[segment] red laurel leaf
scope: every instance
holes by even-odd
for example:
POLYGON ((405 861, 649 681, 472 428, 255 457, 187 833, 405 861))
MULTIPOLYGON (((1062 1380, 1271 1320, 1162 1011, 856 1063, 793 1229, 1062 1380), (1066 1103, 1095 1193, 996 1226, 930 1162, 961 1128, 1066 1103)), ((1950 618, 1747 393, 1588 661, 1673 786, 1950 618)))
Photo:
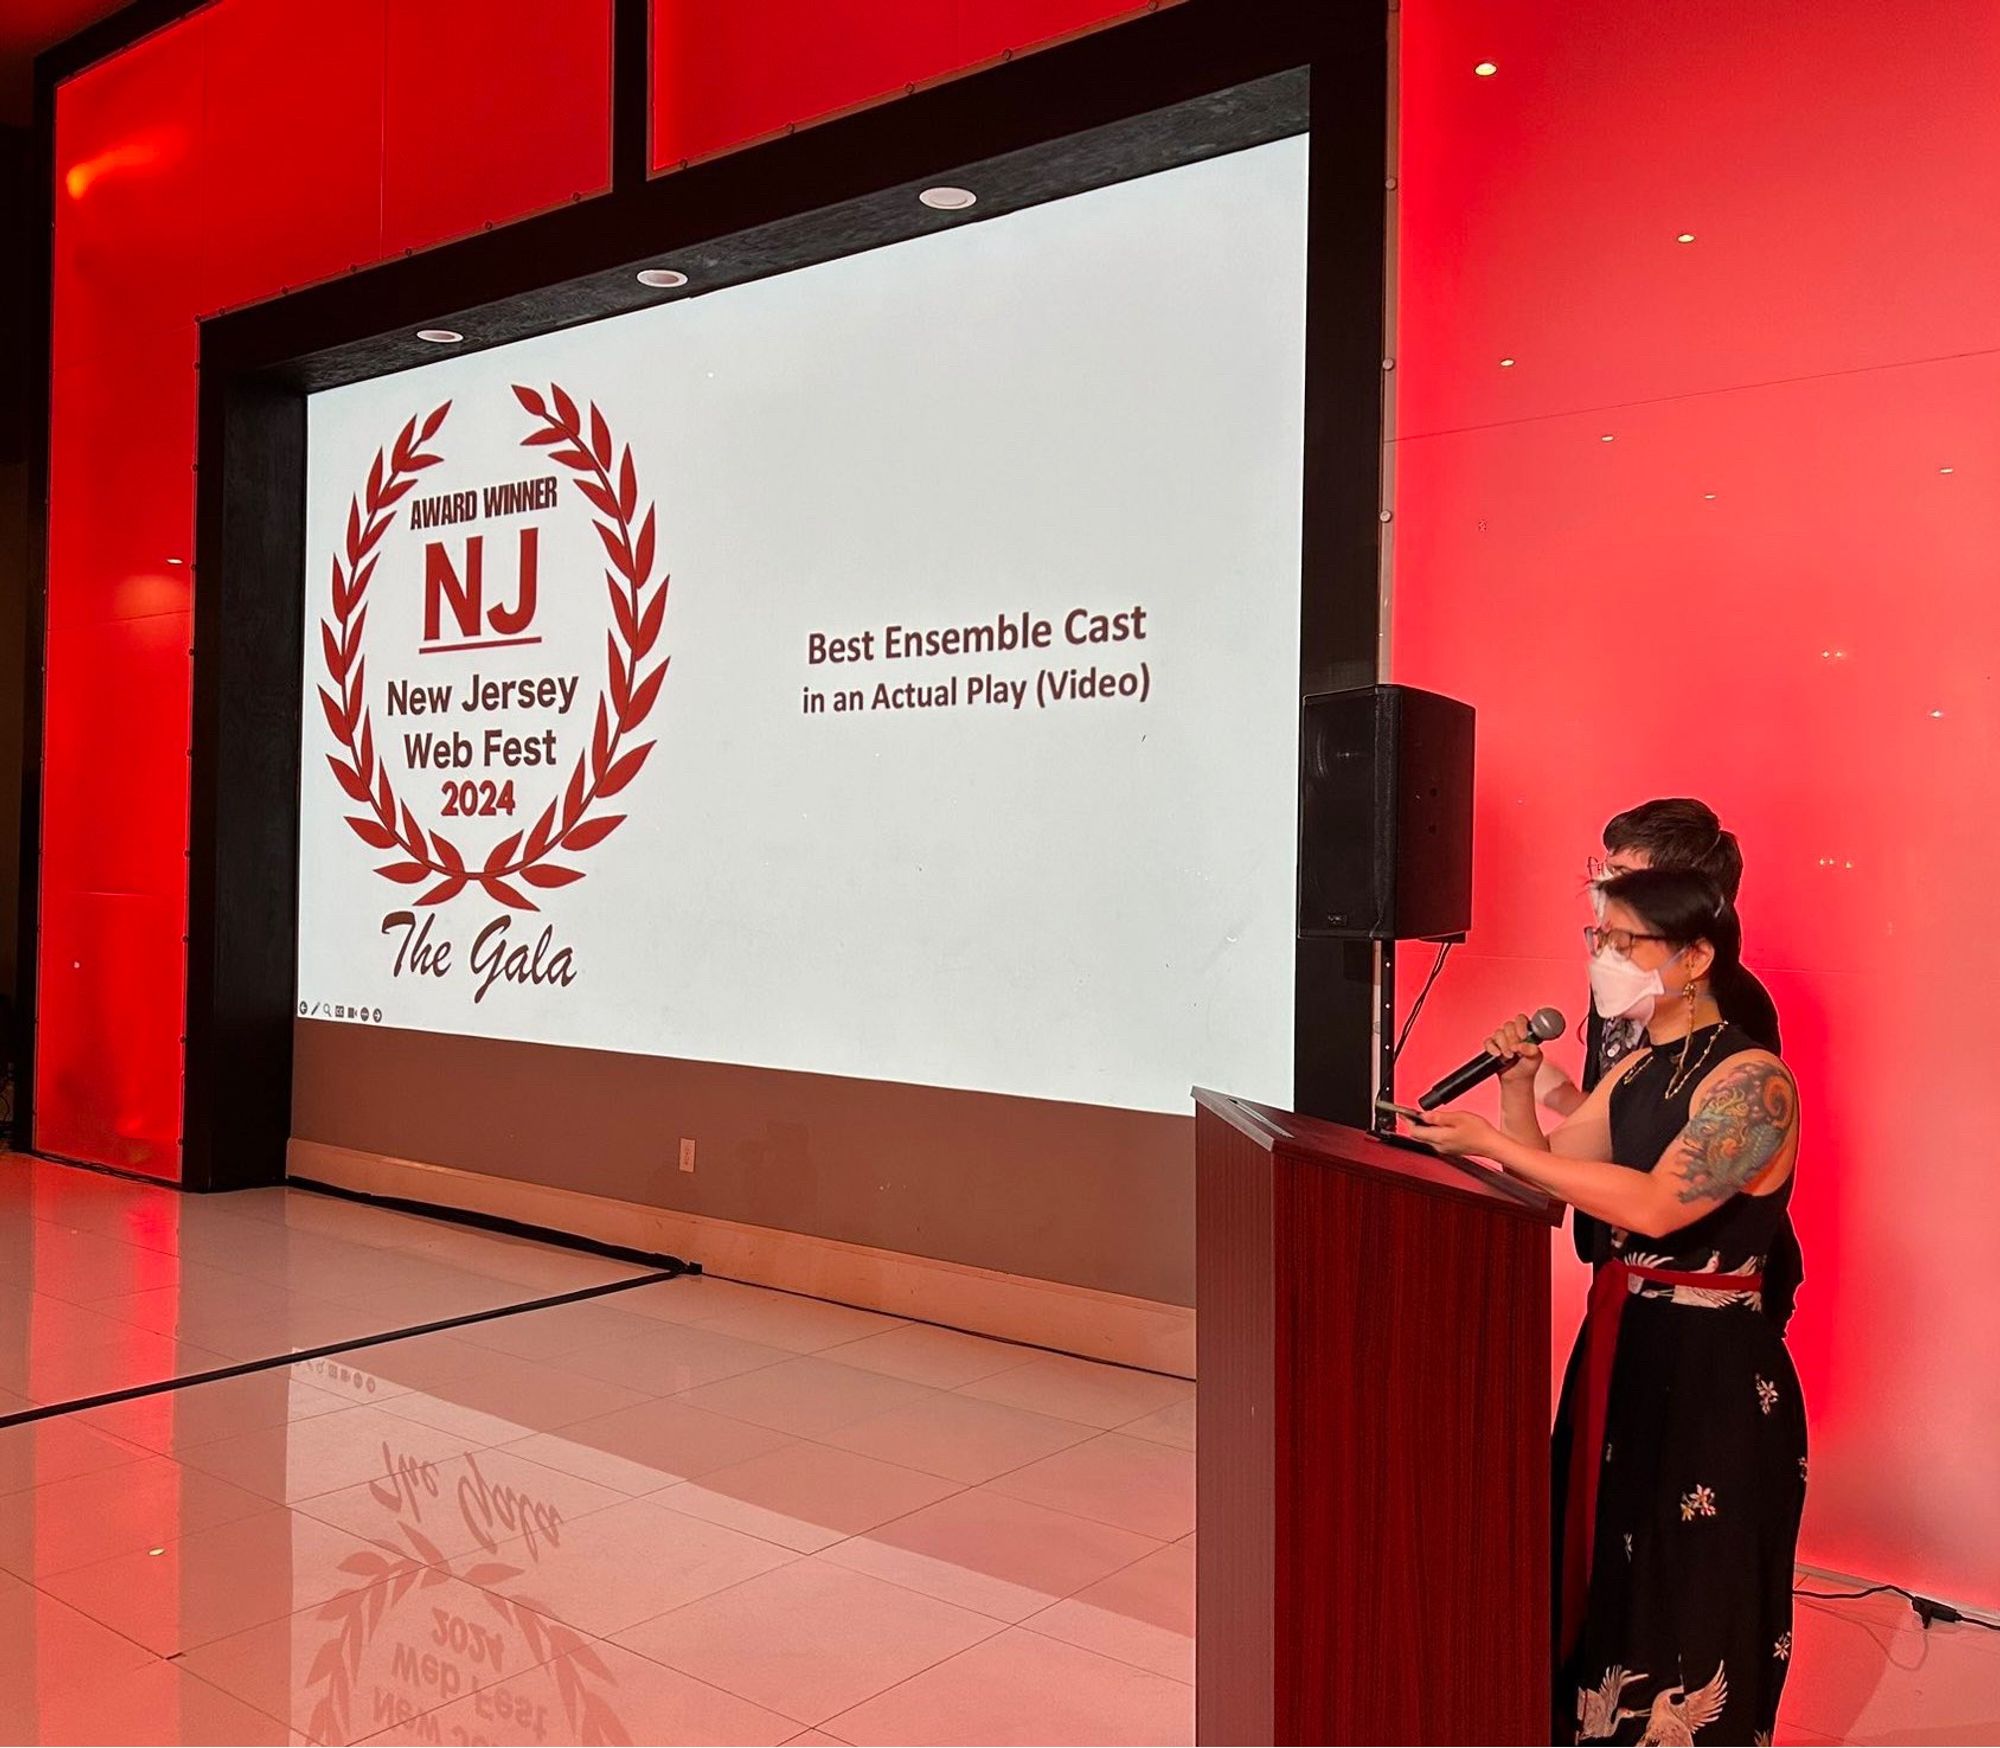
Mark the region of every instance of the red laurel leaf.
POLYGON ((465 866, 461 854, 453 843, 440 834, 433 833, 431 840, 439 861, 445 869, 454 874, 465 874, 465 866))
POLYGON ((608 474, 612 464, 612 443, 608 426, 598 406, 593 402, 590 407, 590 437, 593 456, 599 468, 608 474))
POLYGON ((586 850, 603 841, 627 816, 610 815, 584 821, 572 828, 561 840, 564 849, 574 852, 586 850))
POLYGON ((559 384, 551 384, 551 393, 559 416, 566 430, 574 436, 581 436, 581 421, 577 404, 559 384))
POLYGON ((619 634, 628 646, 634 643, 637 637, 637 625, 627 590, 609 573, 605 574, 619 634))
POLYGON ((640 619, 636 635, 632 640, 634 657, 641 657, 650 652, 661 630, 668 593, 664 583, 656 592, 640 619))
POLYGON ((373 820, 358 816, 348 816, 346 822, 369 847, 384 851, 397 848, 397 841, 394 834, 373 820))
POLYGON ((506 867, 513 852, 520 842, 523 835, 517 831, 496 844, 483 865, 483 874, 494 874, 506 867))
POLYGON ((604 699, 600 696, 593 735, 591 764, 593 771, 601 772, 606 760, 609 743, 610 725, 604 699))
POLYGON ((557 426, 552 425, 532 433, 522 440, 523 446, 548 446, 568 440, 568 435, 557 426))
POLYGON ((649 714, 656 701, 669 664, 664 662, 634 690, 629 711, 621 719, 621 727, 634 727, 649 714))
POLYGON ((383 470, 383 454, 378 450, 371 466, 367 479, 365 494, 371 503, 377 499, 382 488, 383 470))
POLYGON ((630 703, 630 683, 629 672, 614 634, 607 632, 608 675, 613 707, 617 718, 622 724, 630 703))
POLYGON ((635 542, 634 557, 634 580, 642 583, 650 578, 655 551, 655 506, 649 506, 635 542))
POLYGON ((370 800, 366 782, 350 767, 333 755, 328 755, 328 762, 338 782, 351 799, 365 804, 370 800))
POLYGON ((524 854, 527 861, 531 863, 538 861, 554 838, 557 802, 552 801, 538 819, 528 836, 524 854))
POLYGON ((616 501, 608 490, 596 482, 588 479, 580 479, 575 482, 581 494, 602 514, 616 518, 619 513, 616 501))
POLYGON ((408 464, 409 470, 414 471, 426 469, 441 464, 443 456, 433 455, 412 456, 408 464))
POLYGON ((480 877, 479 883, 488 894, 500 902, 516 909, 531 911, 538 908, 528 897, 504 880, 496 876, 488 875, 480 877))
POLYGON ((318 691, 330 729, 335 738, 345 743, 350 736, 342 705, 322 686, 318 691))
POLYGON ((562 818, 565 829, 576 820, 582 810, 586 767, 585 762, 580 760, 566 788, 562 818))
POLYGON ((522 869, 522 877, 526 883, 537 888, 558 888, 572 883, 582 878, 581 871, 550 864, 533 864, 522 869))
MULTIPOLYGON (((551 459, 576 471, 588 471, 593 464, 586 450, 572 443, 572 447, 559 451, 552 455, 551 459)), ((564 436, 574 436, 570 432, 564 436)))
POLYGON ((416 903, 421 907, 433 906, 447 902, 458 894, 468 883, 465 876, 450 876, 441 880, 418 897, 416 903))
POLYGON ((622 754, 604 775, 598 786, 597 794, 601 799, 613 796, 626 787, 641 767, 654 744, 649 742, 622 754))
POLYGON ((337 680, 344 676, 346 666, 341 645, 334 632, 330 622, 323 620, 319 624, 322 632, 324 660, 331 676, 337 680))
POLYGON ((630 449, 628 445, 623 454, 619 470, 618 511, 621 521, 628 525, 636 508, 637 498, 636 474, 630 449))
POLYGON ((527 412, 536 417, 546 419, 548 415, 546 405, 538 392, 524 385, 516 384, 511 387, 518 401, 527 412))
POLYGON ((434 436, 444 421, 453 403, 448 400, 430 414, 421 428, 418 440, 424 443, 434 436))
POLYGON ((606 523, 594 524, 613 563, 622 575, 632 578, 634 570, 633 559, 622 534, 606 523))
POLYGON ((409 861, 380 866, 375 871, 386 878, 401 884, 413 884, 424 879, 428 871, 420 862, 409 861))

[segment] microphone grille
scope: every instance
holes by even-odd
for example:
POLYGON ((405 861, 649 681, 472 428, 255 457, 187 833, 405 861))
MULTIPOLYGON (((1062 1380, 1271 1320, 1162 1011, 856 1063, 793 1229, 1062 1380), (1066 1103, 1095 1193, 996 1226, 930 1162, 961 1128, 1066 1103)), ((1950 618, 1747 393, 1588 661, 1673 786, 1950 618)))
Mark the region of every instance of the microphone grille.
POLYGON ((1529 1020, 1529 1029, 1537 1040, 1543 1042, 1551 1041, 1561 1036, 1567 1026, 1562 1012, 1553 1007, 1545 1006, 1534 1013, 1529 1020))

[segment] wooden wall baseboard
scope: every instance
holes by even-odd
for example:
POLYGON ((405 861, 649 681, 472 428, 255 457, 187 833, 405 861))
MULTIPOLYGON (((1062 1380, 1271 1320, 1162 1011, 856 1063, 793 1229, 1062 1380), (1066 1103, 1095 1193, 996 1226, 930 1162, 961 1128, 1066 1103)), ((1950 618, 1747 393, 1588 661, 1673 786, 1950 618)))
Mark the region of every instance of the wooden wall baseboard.
POLYGON ((394 1197, 518 1221, 603 1242, 699 1261, 708 1274, 1191 1379, 1195 1360, 1195 1312, 1182 1307, 765 1227, 761 1227, 294 1138, 287 1149, 289 1174, 366 1194, 394 1197))

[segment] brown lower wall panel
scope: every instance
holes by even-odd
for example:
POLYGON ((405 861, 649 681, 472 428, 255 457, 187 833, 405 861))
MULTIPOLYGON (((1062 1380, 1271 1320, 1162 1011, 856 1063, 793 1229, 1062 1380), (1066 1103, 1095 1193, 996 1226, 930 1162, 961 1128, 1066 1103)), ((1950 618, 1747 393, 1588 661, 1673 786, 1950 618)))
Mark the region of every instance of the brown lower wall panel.
POLYGON ((1193 1118, 777 1070, 301 1020, 296 1027, 292 1133, 306 1140, 1184 1306, 1194 1304, 1193 1118), (695 1141, 695 1172, 679 1170, 681 1138, 695 1141))

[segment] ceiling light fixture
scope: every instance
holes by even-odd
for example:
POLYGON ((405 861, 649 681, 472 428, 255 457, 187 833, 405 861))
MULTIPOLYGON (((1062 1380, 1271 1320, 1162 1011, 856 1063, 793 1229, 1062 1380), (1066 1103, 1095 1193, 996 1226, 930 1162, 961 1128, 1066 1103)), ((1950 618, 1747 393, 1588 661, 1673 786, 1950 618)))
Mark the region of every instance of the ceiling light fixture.
POLYGON ((1955 472, 1955 468, 1951 466, 1941 466, 1938 471, 1942 475, 1949 475, 1955 472))
POLYGON ((972 207, 978 198, 973 191, 961 187, 949 186, 935 186, 924 190, 918 196, 921 203, 930 208, 941 211, 959 211, 972 207))
POLYGON ((461 343, 464 337, 460 332, 444 328, 426 328, 417 331, 416 338, 427 343, 447 345, 461 343))
POLYGON ((653 289, 674 289, 688 284, 688 275, 672 269, 646 269, 638 272, 636 276, 639 283, 653 289))
POLYGON ((1607 433, 1601 436, 1600 441, 1606 443, 1614 441, 1614 434, 1607 433))
POLYGON ((1677 243, 1684 245, 1692 244, 1696 239, 1695 235, 1690 232, 1682 232, 1677 235, 1676 239, 1677 243))
POLYGON ((180 566, 184 564, 184 560, 179 557, 168 557, 165 562, 171 566, 180 566))
POLYGON ((1494 76, 1498 70, 1497 65, 1489 60, 1483 60, 1475 65, 1474 71, 1476 76, 1486 78, 1494 76))
POLYGON ((1499 360, 1499 364, 1501 368, 1511 368, 1515 366, 1516 360, 1512 357, 1504 357, 1499 360))

